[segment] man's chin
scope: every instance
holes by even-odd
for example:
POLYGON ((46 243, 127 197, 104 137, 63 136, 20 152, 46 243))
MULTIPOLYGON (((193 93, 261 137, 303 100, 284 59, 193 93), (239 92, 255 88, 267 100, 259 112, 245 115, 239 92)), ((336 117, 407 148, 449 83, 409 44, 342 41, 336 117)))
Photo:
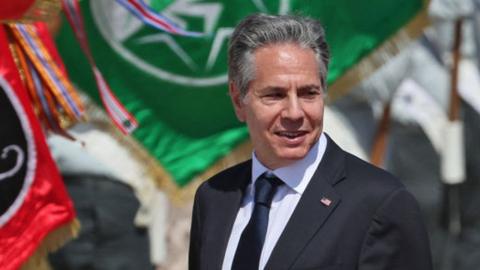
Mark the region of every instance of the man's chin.
POLYGON ((277 154, 277 160, 281 163, 281 167, 287 166, 295 162, 304 158, 308 153, 309 152, 304 149, 300 150, 294 151, 287 151, 281 152, 277 154))

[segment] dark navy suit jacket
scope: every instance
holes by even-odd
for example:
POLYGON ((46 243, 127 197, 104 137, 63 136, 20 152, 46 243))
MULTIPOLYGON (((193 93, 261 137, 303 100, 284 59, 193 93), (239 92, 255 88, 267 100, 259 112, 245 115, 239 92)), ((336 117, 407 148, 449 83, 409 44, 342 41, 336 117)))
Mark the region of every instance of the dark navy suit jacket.
MULTIPOLYGON (((358 270, 432 270, 432 265, 428 237, 417 202, 399 181, 388 173, 363 161, 344 151, 329 138, 324 156, 273 250, 265 268, 274 270, 289 269, 358 270), (322 198, 326 198, 332 202, 327 205, 322 198)), ((195 198, 192 221, 189 257, 189 270, 221 269, 228 240, 246 187, 251 179, 251 160, 250 160, 223 171, 202 184, 197 191, 195 198)))

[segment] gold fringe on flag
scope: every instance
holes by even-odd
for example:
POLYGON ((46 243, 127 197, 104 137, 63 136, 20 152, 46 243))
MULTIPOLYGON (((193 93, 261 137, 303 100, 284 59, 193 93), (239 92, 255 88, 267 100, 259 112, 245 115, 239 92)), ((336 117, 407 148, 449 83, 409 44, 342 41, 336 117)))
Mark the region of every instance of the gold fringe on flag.
POLYGON ((144 165, 147 175, 154 180, 156 186, 167 194, 173 204, 179 206, 192 200, 195 190, 202 181, 212 176, 221 170, 245 160, 249 158, 251 154, 252 148, 250 141, 248 140, 238 146, 228 155, 219 160, 207 170, 193 179, 189 184, 184 187, 178 187, 174 182, 172 177, 156 159, 150 155, 146 149, 132 137, 122 134, 114 125, 106 114, 86 96, 82 95, 83 101, 90 124, 91 123, 101 130, 109 133, 123 146, 127 148, 135 160, 144 165))
POLYGON ((47 254, 56 250, 62 246, 67 242, 73 238, 77 237, 78 233, 80 229, 80 224, 78 220, 74 218, 74 220, 51 231, 49 233, 43 240, 36 250, 34 254, 22 265, 21 270, 49 270, 50 268, 47 258, 47 254))
POLYGON ((415 17, 395 34, 344 74, 329 87, 328 98, 327 102, 331 103, 337 99, 347 94, 356 85, 371 75, 380 67, 396 55, 402 49, 406 48, 411 42, 419 37, 430 23, 428 12, 429 0, 424 0, 423 8, 415 17))

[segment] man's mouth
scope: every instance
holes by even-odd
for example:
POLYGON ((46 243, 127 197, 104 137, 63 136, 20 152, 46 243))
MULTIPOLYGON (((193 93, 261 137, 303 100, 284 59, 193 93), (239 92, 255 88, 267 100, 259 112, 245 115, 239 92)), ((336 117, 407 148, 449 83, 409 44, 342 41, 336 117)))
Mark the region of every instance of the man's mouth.
POLYGON ((294 139, 303 136, 309 132, 305 131, 279 131, 274 133, 278 136, 284 137, 290 139, 294 139))

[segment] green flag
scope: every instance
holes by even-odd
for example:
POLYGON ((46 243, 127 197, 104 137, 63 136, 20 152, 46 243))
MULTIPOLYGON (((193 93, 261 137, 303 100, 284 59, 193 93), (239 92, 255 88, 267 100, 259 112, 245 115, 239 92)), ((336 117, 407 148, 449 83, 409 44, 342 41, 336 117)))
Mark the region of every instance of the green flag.
MULTIPOLYGON (((227 43, 235 25, 247 15, 257 12, 281 14, 293 13, 307 15, 319 19, 324 24, 332 54, 328 80, 332 84, 349 69, 413 19, 423 8, 424 0, 387 1, 383 0, 360 1, 356 0, 168 0, 145 1, 153 8, 187 30, 206 33, 203 37, 198 38, 175 36, 162 32, 145 25, 114 0, 94 1, 83 0, 81 4, 90 46, 99 68, 118 97, 135 116, 141 126, 132 134, 165 169, 179 186, 185 185, 196 175, 204 171, 221 158, 229 154, 234 147, 247 139, 248 133, 245 127, 236 120, 227 93, 227 43)), ((57 44, 72 79, 79 87, 95 99, 99 100, 93 76, 86 60, 82 54, 69 26, 64 24, 57 38, 57 44)))

